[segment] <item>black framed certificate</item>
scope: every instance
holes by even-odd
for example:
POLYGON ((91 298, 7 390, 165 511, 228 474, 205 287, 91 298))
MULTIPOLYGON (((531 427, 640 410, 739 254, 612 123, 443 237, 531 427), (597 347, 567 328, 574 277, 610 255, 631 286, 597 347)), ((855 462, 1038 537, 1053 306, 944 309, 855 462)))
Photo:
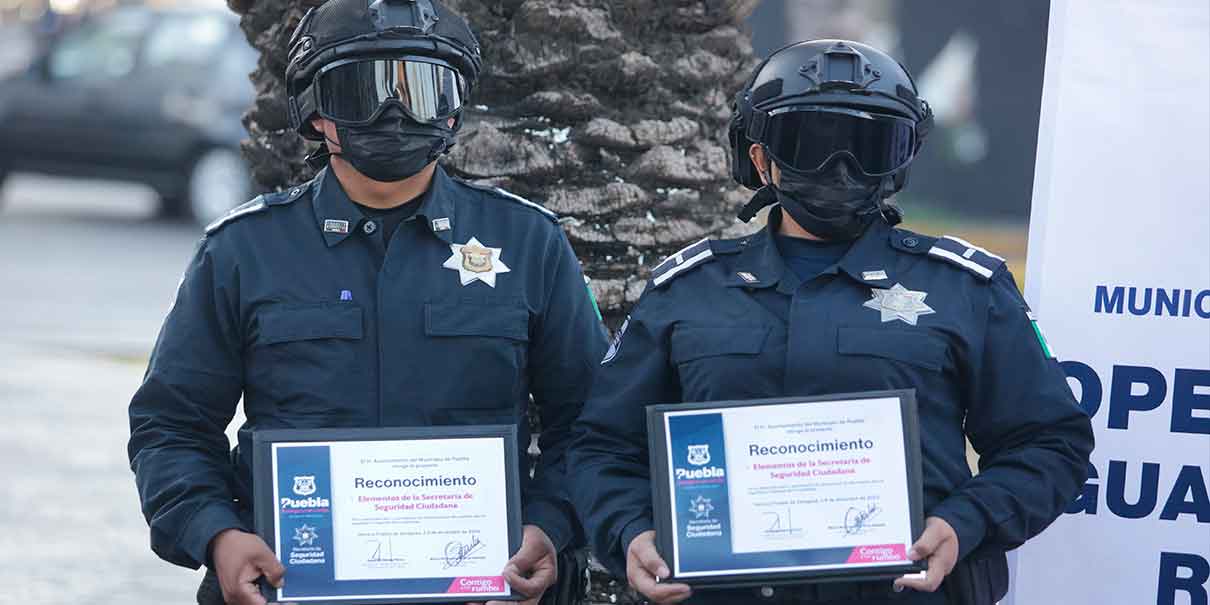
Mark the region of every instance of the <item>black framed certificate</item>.
POLYGON ((891 578, 925 569, 923 563, 909 561, 906 554, 923 529, 920 443, 914 390, 901 390, 814 397, 651 406, 647 408, 658 550, 672 570, 673 581, 718 587, 891 578))
POLYGON ((284 587, 264 587, 266 598, 273 602, 343 604, 413 603, 498 600, 516 600, 500 572, 521 544, 521 520, 516 430, 514 426, 452 426, 413 428, 283 430, 259 431, 253 434, 256 530, 286 567, 284 587))

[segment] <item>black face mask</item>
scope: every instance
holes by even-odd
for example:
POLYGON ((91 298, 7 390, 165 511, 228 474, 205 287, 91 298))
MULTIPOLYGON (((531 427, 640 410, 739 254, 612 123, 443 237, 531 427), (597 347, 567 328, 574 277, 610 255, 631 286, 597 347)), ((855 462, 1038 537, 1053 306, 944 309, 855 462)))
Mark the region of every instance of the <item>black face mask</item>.
POLYGON ((453 140, 453 129, 416 123, 399 108, 394 106, 385 108, 378 118, 368 125, 358 126, 337 125, 341 156, 363 175, 380 182, 395 182, 414 176, 448 149, 453 140))
POLYGON ((814 235, 830 240, 851 240, 857 238, 879 212, 881 181, 875 177, 866 177, 850 166, 847 160, 839 159, 820 172, 810 174, 782 169, 780 184, 776 186, 768 185, 773 189, 782 208, 802 227, 814 235))

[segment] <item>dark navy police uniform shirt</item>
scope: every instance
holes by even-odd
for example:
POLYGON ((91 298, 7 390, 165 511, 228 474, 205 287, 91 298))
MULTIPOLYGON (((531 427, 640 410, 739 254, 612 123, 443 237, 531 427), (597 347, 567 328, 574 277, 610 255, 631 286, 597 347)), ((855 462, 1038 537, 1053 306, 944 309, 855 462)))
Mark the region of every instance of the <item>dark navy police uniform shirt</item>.
POLYGON ((325 170, 305 186, 255 199, 208 227, 188 268, 154 350, 145 379, 131 402, 129 454, 156 552, 170 562, 191 567, 206 563, 208 541, 224 528, 250 529, 252 430, 290 428, 516 424, 523 457, 531 436, 525 414, 531 394, 542 414, 541 455, 532 481, 523 473, 523 519, 544 529, 558 548, 566 546, 577 532, 565 489, 565 455, 571 423, 578 413, 607 341, 576 257, 552 214, 511 194, 454 181, 438 166, 431 187, 386 245, 379 221, 365 216, 349 199, 334 176, 325 170), (247 420, 239 431, 239 448, 232 456, 224 432, 242 396, 247 420))
POLYGON ((359 203, 354 202, 366 219, 379 223, 384 239, 384 245, 389 249, 391 236, 398 230, 398 225, 415 214, 421 201, 417 199, 391 208, 376 208, 363 205, 359 203))
POLYGON ((787 269, 793 272, 798 279, 802 281, 810 280, 823 271, 837 262, 851 246, 851 242, 845 241, 823 241, 783 235, 774 235, 774 241, 787 269))
MULTIPOLYGON (((571 490, 597 556, 617 575, 625 577, 625 549, 637 534, 653 528, 644 406, 661 403, 748 399, 914 388, 919 407, 925 513, 945 519, 957 531, 961 556, 981 565, 983 582, 995 566, 1003 570, 1003 551, 1015 548, 1053 522, 1082 485, 1093 438, 1089 419, 1076 403, 1057 360, 1049 357, 1038 340, 1026 305, 1002 259, 961 240, 918 235, 877 221, 832 265, 805 283, 787 267, 769 232, 776 232, 781 211, 774 209, 767 228, 747 238, 696 243, 662 263, 605 358, 574 434, 568 465, 576 469, 571 490), (967 436, 980 456, 980 474, 972 478, 964 451, 967 436)), ((758 592, 699 591, 694 602, 873 602, 946 603, 943 593, 891 593, 887 584, 842 584, 758 592)))

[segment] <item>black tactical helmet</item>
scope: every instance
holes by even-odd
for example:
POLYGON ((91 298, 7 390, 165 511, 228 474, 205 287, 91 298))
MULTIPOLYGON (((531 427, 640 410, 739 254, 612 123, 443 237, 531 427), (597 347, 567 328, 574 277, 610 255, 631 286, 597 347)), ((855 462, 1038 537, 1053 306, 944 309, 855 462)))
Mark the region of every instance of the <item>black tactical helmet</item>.
MULTIPOLYGON (((311 118, 322 110, 321 88, 316 85, 319 76, 332 66, 370 59, 398 59, 407 58, 448 69, 458 83, 457 106, 452 108, 451 117, 457 115, 461 102, 474 86, 481 68, 480 46, 464 19, 433 0, 329 0, 305 14, 291 39, 286 77, 290 126, 306 138, 319 141, 323 137, 310 126, 311 118)), ((400 65, 400 74, 407 68, 400 65)))
POLYGON ((749 157, 749 146, 760 143, 779 164, 808 171, 826 164, 838 154, 848 154, 868 176, 889 177, 887 195, 904 187, 908 166, 932 126, 933 114, 926 101, 918 97, 917 87, 905 67, 884 52, 864 44, 841 40, 819 40, 794 43, 775 52, 758 67, 735 99, 729 133, 732 155, 732 179, 752 190, 762 188, 761 176, 749 157), (824 116, 829 119, 808 123, 808 116, 824 116))

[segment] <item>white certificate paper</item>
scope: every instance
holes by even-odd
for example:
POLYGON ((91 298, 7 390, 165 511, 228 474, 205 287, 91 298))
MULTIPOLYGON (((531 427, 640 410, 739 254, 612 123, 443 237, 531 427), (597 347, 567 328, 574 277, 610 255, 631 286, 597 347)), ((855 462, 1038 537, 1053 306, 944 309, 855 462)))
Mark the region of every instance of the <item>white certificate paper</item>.
POLYGON ((503 472, 483 472, 487 469, 501 466, 505 455, 500 440, 454 439, 438 441, 392 441, 333 444, 331 458, 334 496, 335 576, 337 581, 462 576, 498 576, 508 559, 507 525, 503 517, 505 481, 503 472))
POLYGON ((774 416, 757 408, 737 408, 724 415, 730 476, 733 551, 739 553, 859 545, 873 543, 910 543, 910 525, 893 521, 909 519, 902 427, 899 417, 886 414, 887 409, 898 409, 898 400, 871 400, 811 403, 779 408, 774 416))
POLYGON ((906 554, 913 541, 903 415, 898 397, 728 407, 666 412, 664 418, 672 512, 674 575, 684 578, 751 573, 901 566, 910 563, 906 554))

